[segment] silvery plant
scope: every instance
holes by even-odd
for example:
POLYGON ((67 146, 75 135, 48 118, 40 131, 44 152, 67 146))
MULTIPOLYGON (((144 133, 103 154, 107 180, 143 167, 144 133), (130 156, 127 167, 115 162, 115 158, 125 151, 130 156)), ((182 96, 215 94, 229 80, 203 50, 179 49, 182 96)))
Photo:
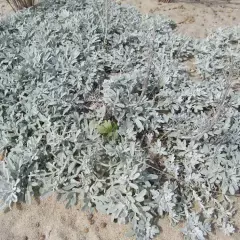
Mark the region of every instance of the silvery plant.
POLYGON ((175 23, 159 16, 144 16, 132 7, 117 4, 108 0, 47 0, 34 7, 4 19, 0 23, 0 149, 2 153, 0 164, 0 190, 1 208, 11 206, 13 202, 30 202, 33 196, 43 196, 48 193, 57 192, 59 200, 66 202, 68 208, 82 201, 84 209, 95 209, 111 216, 113 221, 132 224, 133 232, 138 240, 150 240, 160 232, 156 221, 167 215, 173 224, 185 221, 185 227, 181 230, 186 239, 203 240, 216 227, 221 228, 226 235, 236 231, 232 217, 235 212, 233 198, 238 193, 240 184, 240 89, 239 85, 240 53, 240 27, 235 27, 219 30, 205 39, 197 40, 179 35, 174 31, 175 23))

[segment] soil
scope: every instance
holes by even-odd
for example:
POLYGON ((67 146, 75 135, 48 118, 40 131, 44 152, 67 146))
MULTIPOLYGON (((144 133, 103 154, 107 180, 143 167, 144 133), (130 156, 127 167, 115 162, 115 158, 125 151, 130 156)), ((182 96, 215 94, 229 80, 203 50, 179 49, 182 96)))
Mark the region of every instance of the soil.
POLYGON ((233 26, 240 24, 240 0, 229 1, 227 0, 175 0, 175 2, 171 2, 174 0, 169 0, 171 3, 164 3, 161 1, 169 1, 167 0, 122 0, 121 2, 125 4, 131 4, 136 6, 141 12, 146 13, 151 13, 164 15, 173 20, 177 25, 177 31, 183 34, 191 37, 200 38, 206 37, 209 34, 215 29, 222 27, 233 26))
MULTIPOLYGON (((128 240, 132 240, 136 238, 128 238, 124 235, 132 228, 128 225, 121 225, 111 222, 111 218, 94 212, 93 216, 81 211, 81 207, 77 206, 71 209, 66 209, 63 204, 56 202, 54 196, 39 202, 34 201, 30 206, 25 204, 16 206, 10 211, 0 214, 0 240, 128 240)), ((142 13, 159 14, 167 16, 177 23, 177 31, 190 37, 201 38, 205 37, 217 28, 222 27, 240 25, 240 0, 209 0, 187 1, 177 0, 163 3, 159 0, 118 0, 122 4, 131 4, 136 6, 142 13)), ((183 236, 180 231, 181 225, 172 227, 169 221, 166 217, 158 222, 161 227, 161 233, 155 240, 182 240, 183 236)), ((240 231, 231 236, 225 236, 221 231, 217 231, 209 237, 210 240, 240 240, 240 231)), ((13 13, 11 7, 7 4, 6 0, 0 0, 0 18, 13 13)), ((235 223, 240 229, 240 212, 235 215, 235 223)), ((237 207, 240 210, 240 199, 236 197, 237 207)))
MULTIPOLYGON (((55 197, 50 197, 41 202, 33 200, 31 205, 24 204, 20 205, 14 205, 12 209, 0 214, 0 240, 134 240, 134 237, 126 237, 126 233, 131 232, 131 225, 121 225, 112 222, 109 216, 104 215, 95 212, 91 214, 87 212, 83 212, 80 205, 77 206, 70 209, 66 209, 63 203, 56 202, 55 197)), ((155 240, 184 240, 180 230, 184 226, 180 224, 177 226, 173 227, 167 218, 159 220, 159 226, 161 226, 161 233, 155 240)), ((218 231, 214 234, 211 234, 209 240, 240 240, 240 232, 229 237, 218 231)), ((240 214, 237 214, 235 218, 236 225, 240 226, 240 214)), ((240 202, 237 203, 239 210, 240 208, 240 202)))
POLYGON ((12 9, 9 5, 6 0, 0 0, 0 19, 5 16, 12 13, 12 9))

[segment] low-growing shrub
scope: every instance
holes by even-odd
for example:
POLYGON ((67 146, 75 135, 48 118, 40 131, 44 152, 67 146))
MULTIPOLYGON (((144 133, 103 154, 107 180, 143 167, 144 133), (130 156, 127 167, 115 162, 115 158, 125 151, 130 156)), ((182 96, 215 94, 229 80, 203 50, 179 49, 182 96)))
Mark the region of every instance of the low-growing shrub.
POLYGON ((106 0, 61 0, 53 1, 49 0, 33 8, 6 19, 0 23, 0 146, 4 155, 0 164, 0 196, 4 207, 16 201, 30 201, 34 193, 42 196, 50 192, 57 192, 60 200, 67 201, 67 208, 75 204, 81 199, 85 202, 83 209, 94 208, 112 216, 113 220, 123 223, 131 222, 137 239, 152 239, 159 231, 156 221, 167 214, 174 224, 186 219, 186 226, 182 231, 188 239, 204 239, 214 226, 222 228, 227 235, 235 231, 231 220, 234 210, 230 196, 237 193, 240 182, 240 99, 238 89, 231 87, 239 77, 240 55, 239 45, 240 35, 240 27, 221 30, 204 40, 195 40, 174 34, 174 23, 161 17, 143 16, 131 7, 118 5, 106 0), (189 63, 195 65, 196 69, 189 69, 189 63))

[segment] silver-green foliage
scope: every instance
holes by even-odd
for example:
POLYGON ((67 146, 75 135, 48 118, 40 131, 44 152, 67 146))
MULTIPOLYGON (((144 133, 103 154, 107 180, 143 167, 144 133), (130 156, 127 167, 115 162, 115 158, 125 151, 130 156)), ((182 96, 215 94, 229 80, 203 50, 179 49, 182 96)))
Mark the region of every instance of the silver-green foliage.
POLYGON ((239 91, 229 88, 229 82, 235 82, 239 77, 240 61, 240 27, 222 30, 207 39, 201 40, 193 40, 177 35, 173 31, 174 25, 171 21, 158 17, 141 16, 135 9, 100 0, 47 1, 35 8, 17 14, 0 23, 0 148, 11 147, 6 159, 0 163, 0 196, 3 201, 3 207, 17 201, 29 201, 33 194, 44 194, 53 191, 58 192, 61 199, 66 200, 68 208, 77 203, 78 199, 83 199, 85 204, 84 208, 96 208, 122 223, 132 222, 137 239, 152 239, 159 231, 155 223, 158 218, 168 214, 174 224, 186 219, 186 226, 182 231, 188 239, 204 239, 214 224, 222 228, 227 235, 235 230, 230 219, 234 211, 228 195, 235 195, 240 184, 240 104, 239 91), (117 138, 107 138, 100 134, 98 129, 108 119, 117 125, 117 138), (194 75, 186 68, 189 61, 196 62, 197 71, 194 75))

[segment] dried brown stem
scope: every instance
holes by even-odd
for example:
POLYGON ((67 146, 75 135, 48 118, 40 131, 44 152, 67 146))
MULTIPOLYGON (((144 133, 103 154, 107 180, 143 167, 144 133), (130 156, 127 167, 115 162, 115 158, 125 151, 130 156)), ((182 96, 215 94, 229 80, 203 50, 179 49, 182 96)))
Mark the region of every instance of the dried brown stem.
POLYGON ((153 60, 154 50, 154 42, 156 37, 155 36, 155 25, 153 25, 152 43, 151 43, 149 56, 148 61, 147 70, 147 74, 146 78, 145 78, 142 86, 142 90, 140 99, 142 99, 144 96, 146 92, 148 85, 151 72, 151 68, 153 60))
POLYGON ((34 6, 36 2, 34 1, 36 0, 6 0, 7 2, 15 12, 24 8, 28 8, 34 6))

